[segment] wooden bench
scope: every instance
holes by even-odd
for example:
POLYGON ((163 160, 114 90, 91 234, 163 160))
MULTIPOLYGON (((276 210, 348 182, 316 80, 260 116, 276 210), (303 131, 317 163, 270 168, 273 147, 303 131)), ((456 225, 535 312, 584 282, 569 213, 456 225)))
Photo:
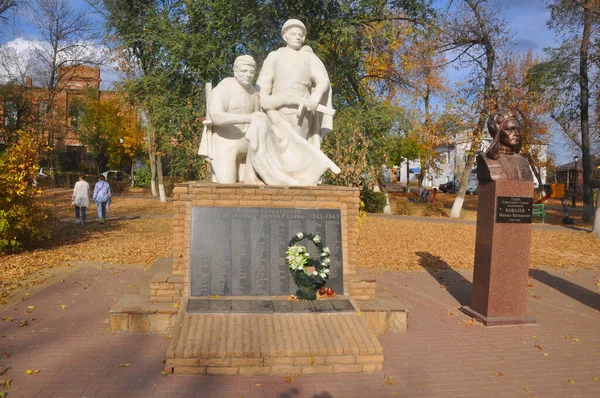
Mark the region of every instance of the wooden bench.
POLYGON ((541 216, 542 220, 542 224, 546 223, 545 222, 546 213, 545 208, 545 204, 534 204, 533 207, 533 216, 541 216))

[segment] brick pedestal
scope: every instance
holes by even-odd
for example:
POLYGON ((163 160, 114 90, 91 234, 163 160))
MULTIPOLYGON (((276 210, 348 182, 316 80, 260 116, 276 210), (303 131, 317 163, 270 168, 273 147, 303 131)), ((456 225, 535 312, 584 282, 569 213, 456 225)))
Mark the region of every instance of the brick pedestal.
POLYGON ((204 207, 258 207, 304 209, 340 209, 342 220, 341 225, 343 258, 344 294, 348 295, 349 280, 355 272, 357 254, 359 203, 359 188, 331 186, 297 187, 265 186, 238 184, 226 184, 189 182, 175 185, 174 192, 173 244, 174 248, 173 261, 173 275, 181 275, 183 279, 183 284, 180 296, 172 298, 173 302, 190 296, 190 275, 191 215, 192 207, 199 206, 204 207))
POLYGON ((463 312, 480 320, 487 326, 498 326, 536 323, 533 319, 526 317, 527 283, 531 242, 531 223, 496 223, 498 196, 513 197, 533 197, 533 183, 525 181, 494 181, 479 185, 474 273, 471 305, 462 308, 463 312))

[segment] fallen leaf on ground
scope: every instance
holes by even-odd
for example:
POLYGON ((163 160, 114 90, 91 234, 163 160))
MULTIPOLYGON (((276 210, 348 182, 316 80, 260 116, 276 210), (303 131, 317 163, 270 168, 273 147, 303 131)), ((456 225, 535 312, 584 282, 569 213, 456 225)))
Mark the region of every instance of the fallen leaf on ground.
POLYGON ((28 306, 28 309, 34 309, 37 307, 33 306, 28 306))
POLYGON ((469 320, 462 320, 464 321, 460 322, 460 325, 465 326, 482 326, 482 323, 478 321, 474 318, 470 318, 469 320))
POLYGON ((257 383, 256 382, 255 387, 262 387, 263 385, 264 384, 257 383))
POLYGON ((293 380, 291 376, 287 376, 283 379, 286 383, 290 384, 294 381, 293 380))
POLYGON ((600 379, 597 377, 593 377, 592 380, 597 381, 600 379))
POLYGON ((129 363, 125 363, 127 364, 120 364, 119 367, 128 367, 132 365, 129 363))
POLYGON ((11 384, 12 379, 8 379, 4 380, 0 380, 0 387, 6 388, 10 387, 10 382, 11 384))
POLYGON ((3 355, 4 358, 9 358, 10 354, 9 354, 6 352, 4 352, 3 355))
POLYGON ((65 310, 67 307, 68 306, 63 304, 59 306, 61 307, 60 308, 63 310, 65 310))
POLYGON ((37 374, 41 372, 38 370, 37 370, 28 369, 24 372, 29 375, 33 374, 37 374))
POLYGON ((384 375, 382 382, 386 385, 393 385, 395 382, 394 378, 390 376, 384 375))
POLYGON ((570 335, 566 336, 566 339, 576 342, 579 342, 579 339, 574 337, 570 335))
POLYGON ((493 375, 499 377, 501 377, 505 375, 501 372, 498 372, 493 375))
POLYGON ((575 384, 575 381, 571 379, 568 380, 570 384, 575 384))

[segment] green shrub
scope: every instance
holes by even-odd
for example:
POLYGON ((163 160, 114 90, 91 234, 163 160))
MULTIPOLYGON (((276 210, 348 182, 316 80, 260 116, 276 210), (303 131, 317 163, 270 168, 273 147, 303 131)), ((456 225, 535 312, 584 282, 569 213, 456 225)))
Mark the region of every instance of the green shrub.
POLYGON ((33 185, 38 171, 37 156, 37 149, 34 139, 21 131, 19 141, 0 154, 0 252, 9 253, 21 250, 41 241, 51 237, 51 223, 49 212, 34 200, 41 192, 33 185))
POLYGON ((363 210, 369 213, 382 213, 387 203, 385 193, 379 192, 375 192, 365 187, 361 191, 360 198, 364 204, 363 210))
POLYGON ((396 214, 401 215, 405 215, 409 216, 413 214, 414 209, 412 203, 405 199, 398 199, 396 202, 396 214))
POLYGON ((145 164, 145 165, 135 170, 134 177, 134 182, 136 187, 146 187, 150 185, 151 179, 151 170, 149 164, 145 164))
POLYGON ((432 203, 428 202, 427 204, 426 202, 425 208, 423 212, 423 216, 427 217, 438 216, 442 217, 446 217, 448 216, 445 209, 444 209, 440 203, 432 203))

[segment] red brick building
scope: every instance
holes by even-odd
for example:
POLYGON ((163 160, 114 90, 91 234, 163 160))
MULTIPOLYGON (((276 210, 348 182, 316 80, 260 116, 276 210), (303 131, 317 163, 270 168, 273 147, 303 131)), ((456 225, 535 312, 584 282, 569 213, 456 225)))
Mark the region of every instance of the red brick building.
POLYGON ((79 140, 77 132, 77 121, 79 110, 73 106, 75 98, 83 99, 86 94, 96 96, 100 100, 114 97, 113 91, 100 91, 100 68, 82 65, 74 67, 64 67, 59 70, 60 81, 53 99, 48 89, 34 86, 31 78, 26 78, 25 87, 19 86, 4 86, 0 94, 0 144, 5 143, 10 134, 18 130, 44 123, 44 119, 49 120, 48 115, 52 115, 51 127, 40 129, 40 147, 46 147, 51 146, 58 155, 62 171, 76 170, 81 161, 92 166, 93 160, 79 140), (51 103, 51 113, 47 113, 51 103))

